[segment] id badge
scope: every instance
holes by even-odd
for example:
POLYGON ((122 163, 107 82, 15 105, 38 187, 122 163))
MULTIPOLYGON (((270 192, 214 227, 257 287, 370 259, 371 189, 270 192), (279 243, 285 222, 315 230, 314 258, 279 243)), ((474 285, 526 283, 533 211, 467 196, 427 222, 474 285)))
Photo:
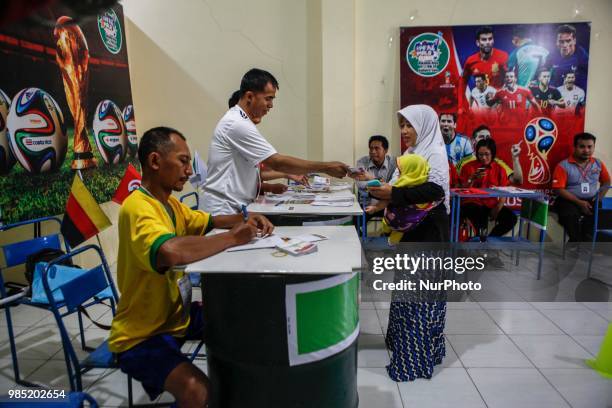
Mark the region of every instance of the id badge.
POLYGON ((191 303, 192 293, 192 285, 188 275, 186 274, 177 280, 179 290, 182 300, 184 311, 188 311, 191 303))
POLYGON ((581 193, 585 194, 589 194, 590 190, 590 186, 589 183, 584 182, 582 183, 581 184, 581 193))

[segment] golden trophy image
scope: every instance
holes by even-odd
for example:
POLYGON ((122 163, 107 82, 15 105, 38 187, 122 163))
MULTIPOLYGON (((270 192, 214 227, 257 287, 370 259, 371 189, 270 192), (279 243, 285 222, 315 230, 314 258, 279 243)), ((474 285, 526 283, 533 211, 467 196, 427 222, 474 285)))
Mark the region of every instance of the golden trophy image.
POLYGON ((56 45, 56 60, 62 76, 67 103, 74 120, 73 159, 71 169, 84 169, 97 166, 97 162, 93 156, 86 125, 87 92, 89 79, 88 72, 89 52, 85 37, 79 26, 73 23, 71 17, 63 16, 57 19, 54 34, 56 45))

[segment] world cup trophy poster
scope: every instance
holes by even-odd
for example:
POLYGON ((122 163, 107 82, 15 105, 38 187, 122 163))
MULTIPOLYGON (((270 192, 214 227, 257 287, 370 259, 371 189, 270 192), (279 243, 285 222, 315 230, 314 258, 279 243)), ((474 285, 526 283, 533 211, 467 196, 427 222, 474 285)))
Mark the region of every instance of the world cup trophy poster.
MULTIPOLYGON (((483 137, 493 137, 497 146, 497 157, 509 173, 513 173, 517 157, 523 176, 522 188, 549 191, 555 165, 572 153, 573 135, 584 130, 590 36, 590 23, 586 22, 575 23, 486 25, 442 27, 404 27, 400 29, 400 101, 402 107, 411 104, 428 104, 438 112, 451 164, 459 169, 465 161, 474 159, 471 152, 476 141, 483 137), (457 141, 467 139, 472 148, 467 148, 457 141)), ((510 200, 507 205, 514 206, 519 202, 510 200)))
POLYGON ((2 60, 0 67, 0 223, 7 224, 52 215, 63 214, 74 172, 79 171, 85 184, 99 203, 110 201, 129 163, 138 167, 135 117, 131 93, 124 20, 120 4, 89 17, 72 16, 70 10, 58 3, 36 11, 38 23, 31 19, 0 26, 0 53, 2 60))

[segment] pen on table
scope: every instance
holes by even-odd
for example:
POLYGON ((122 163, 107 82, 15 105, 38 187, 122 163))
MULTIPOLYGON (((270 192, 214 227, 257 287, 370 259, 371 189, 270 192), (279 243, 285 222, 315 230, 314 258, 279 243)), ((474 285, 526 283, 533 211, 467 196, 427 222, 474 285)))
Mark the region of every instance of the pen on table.
POLYGON ((246 205, 242 205, 241 208, 241 209, 243 216, 243 221, 246 222, 248 221, 248 213, 246 205))
POLYGON ((281 205, 285 203, 285 201, 280 201, 274 205, 277 206, 281 205))

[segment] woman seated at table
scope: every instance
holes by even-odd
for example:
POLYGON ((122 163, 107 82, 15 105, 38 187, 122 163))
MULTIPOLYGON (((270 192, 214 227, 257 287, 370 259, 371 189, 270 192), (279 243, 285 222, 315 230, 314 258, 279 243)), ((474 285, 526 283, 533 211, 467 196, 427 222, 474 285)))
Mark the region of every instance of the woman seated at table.
MULTIPOLYGON (((511 231, 517 221, 517 217, 511 210, 504 206, 506 198, 462 198, 461 203, 461 214, 472 222, 482 236, 502 236, 511 231), (496 224, 489 234, 481 233, 488 231, 488 219, 494 220, 496 224)), ((477 143, 475 151, 477 160, 467 163, 461 168, 459 176, 459 184, 463 187, 486 188, 509 185, 505 170, 494 160, 496 156, 496 145, 494 139, 484 139, 477 143)))

